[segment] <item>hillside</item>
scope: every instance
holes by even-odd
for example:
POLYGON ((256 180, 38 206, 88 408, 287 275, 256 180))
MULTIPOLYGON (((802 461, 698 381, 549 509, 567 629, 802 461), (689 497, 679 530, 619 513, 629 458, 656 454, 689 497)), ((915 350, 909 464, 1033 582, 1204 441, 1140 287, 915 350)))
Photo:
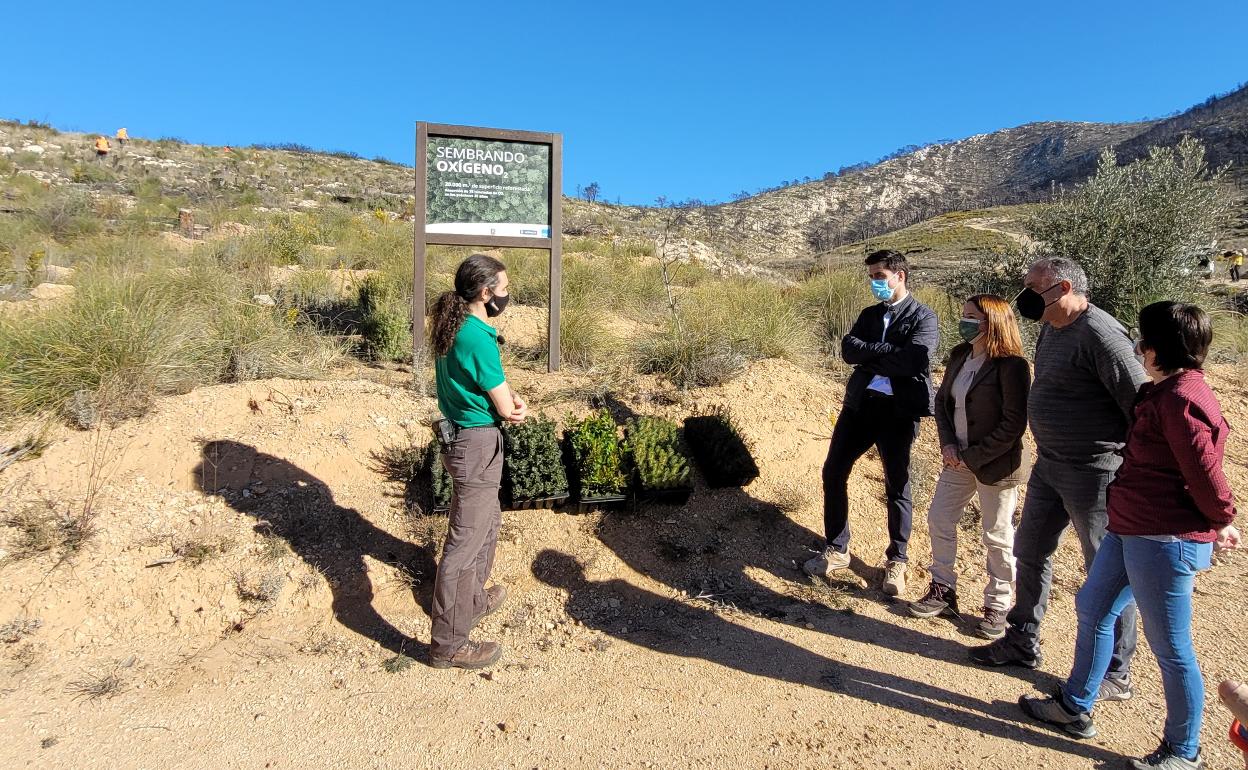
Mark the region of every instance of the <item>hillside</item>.
MULTIPOLYGON (((1161 120, 1116 124, 1056 122, 1035 123, 927 147, 845 175, 778 189, 736 202, 676 210, 603 204, 564 198, 565 234, 665 240, 668 252, 728 272, 759 272, 759 268, 800 268, 842 245, 864 241, 947 212, 1044 200, 1054 184, 1075 185, 1092 173, 1098 153, 1107 146, 1115 147, 1124 161, 1140 157, 1153 145, 1172 145, 1187 132, 1205 141, 1212 165, 1232 164, 1231 180, 1241 184, 1248 173, 1248 91, 1247 87, 1161 120)), ((246 206, 268 209, 312 209, 332 203, 360 210, 382 209, 400 217, 411 213, 413 180, 410 167, 340 154, 319 153, 295 146, 290 149, 225 148, 188 145, 174 139, 136 140, 102 164, 93 159, 91 135, 56 132, 47 128, 0 122, 0 172, 14 170, 44 182, 87 187, 97 194, 136 195, 147 185, 158 185, 161 193, 202 209, 200 219, 221 220, 225 210, 246 206)))

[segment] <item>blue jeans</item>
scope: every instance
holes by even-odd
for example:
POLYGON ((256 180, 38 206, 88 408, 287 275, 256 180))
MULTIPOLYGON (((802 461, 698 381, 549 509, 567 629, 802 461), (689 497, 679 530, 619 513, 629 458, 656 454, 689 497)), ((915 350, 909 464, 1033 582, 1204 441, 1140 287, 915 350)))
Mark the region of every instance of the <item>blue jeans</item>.
POLYGON ((1192 595, 1195 574, 1211 566, 1212 544, 1186 541, 1166 542, 1109 533, 1101 543, 1087 579, 1076 599, 1078 626, 1074 665, 1063 691, 1068 704, 1083 712, 1091 711, 1113 655, 1115 622, 1134 598, 1143 621, 1144 634, 1160 665, 1167 711, 1163 737, 1176 754, 1192 760, 1198 753, 1204 701, 1204 684, 1191 641, 1192 595))

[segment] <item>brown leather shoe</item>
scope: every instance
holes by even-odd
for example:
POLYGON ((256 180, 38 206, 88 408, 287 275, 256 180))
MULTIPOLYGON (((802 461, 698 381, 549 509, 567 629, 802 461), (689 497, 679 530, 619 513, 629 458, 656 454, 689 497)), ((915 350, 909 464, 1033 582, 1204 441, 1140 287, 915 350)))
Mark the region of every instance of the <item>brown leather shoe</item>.
POLYGON ((445 669, 455 667, 467 669, 481 669, 492 665, 500 659, 502 652, 502 646, 495 642, 475 642, 470 640, 461 647, 458 651, 448 658, 430 655, 430 666, 439 669, 445 669))
POLYGON ((475 627, 484 617, 493 613, 501 607, 508 597, 508 591, 505 585, 497 584, 485 589, 486 601, 486 605, 485 609, 472 619, 472 627, 475 627))

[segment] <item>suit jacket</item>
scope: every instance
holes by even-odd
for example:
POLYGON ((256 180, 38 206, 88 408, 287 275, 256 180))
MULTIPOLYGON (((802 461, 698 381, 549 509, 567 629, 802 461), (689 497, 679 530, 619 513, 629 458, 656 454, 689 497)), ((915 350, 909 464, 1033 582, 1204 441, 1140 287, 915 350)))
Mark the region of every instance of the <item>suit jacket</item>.
POLYGON ((939 343, 939 328, 936 313, 910 295, 894 308, 894 316, 885 334, 884 316, 889 307, 887 303, 879 303, 863 310, 849 333, 842 340, 842 358, 855 368, 847 385, 844 409, 858 409, 866 390, 876 375, 887 377, 891 384, 898 408, 916 419, 934 414, 934 395, 931 376, 931 358, 939 343))
MULTIPOLYGON (((961 452, 962 460, 982 484, 1019 484, 1025 482, 1031 459, 1024 445, 1023 436, 1027 426, 1027 404, 1031 381, 1030 368, 1025 358, 1014 356, 986 359, 973 379, 965 399, 968 447, 961 452)), ((942 383, 936 397, 936 417, 941 446, 958 444, 954 419, 955 403, 951 388, 955 380, 972 351, 972 345, 964 343, 954 349, 942 383)))

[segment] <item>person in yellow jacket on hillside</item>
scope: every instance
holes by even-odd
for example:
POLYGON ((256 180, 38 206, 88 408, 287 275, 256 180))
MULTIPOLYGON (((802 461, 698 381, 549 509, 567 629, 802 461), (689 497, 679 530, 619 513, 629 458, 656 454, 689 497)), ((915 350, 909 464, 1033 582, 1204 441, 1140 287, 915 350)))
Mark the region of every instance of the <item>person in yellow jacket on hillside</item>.
POLYGON ((101 135, 95 140, 95 150, 98 158, 103 159, 109 154, 110 146, 107 138, 101 135))
POLYGON ((125 143, 129 140, 127 128, 123 127, 117 130, 115 137, 118 144, 119 148, 124 148, 125 143))
POLYGON ((1237 282, 1240 280, 1244 259, 1243 249, 1238 251, 1227 252, 1227 260, 1230 264, 1229 274, 1231 282, 1237 282))

